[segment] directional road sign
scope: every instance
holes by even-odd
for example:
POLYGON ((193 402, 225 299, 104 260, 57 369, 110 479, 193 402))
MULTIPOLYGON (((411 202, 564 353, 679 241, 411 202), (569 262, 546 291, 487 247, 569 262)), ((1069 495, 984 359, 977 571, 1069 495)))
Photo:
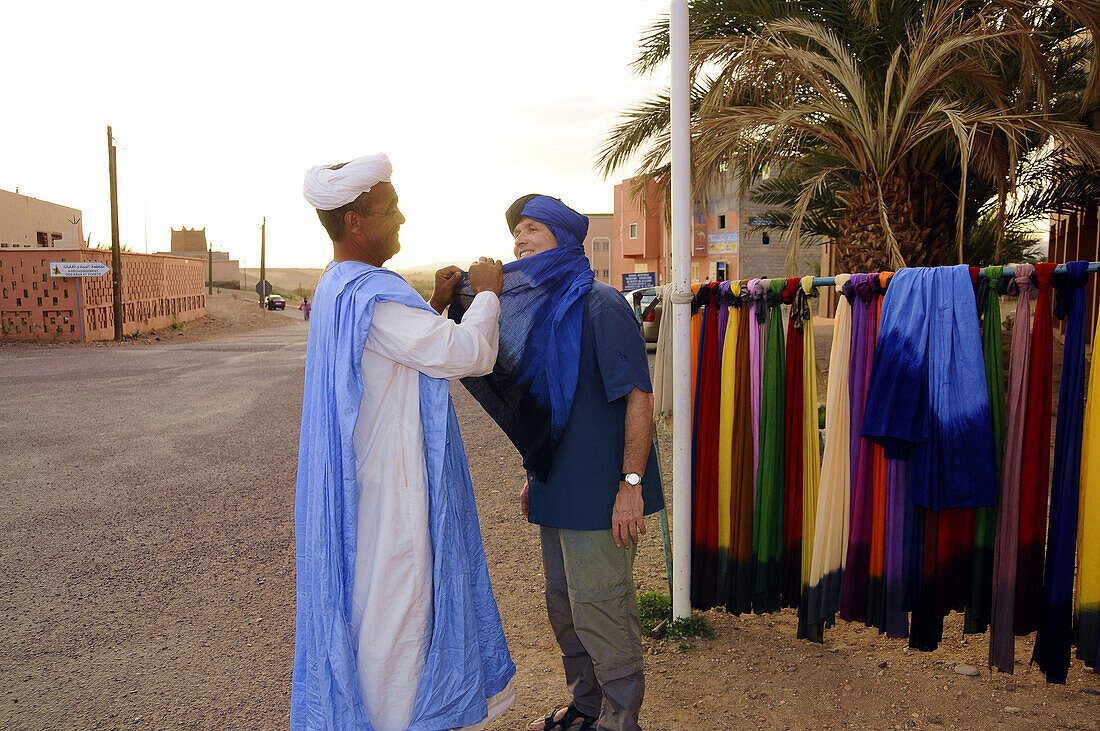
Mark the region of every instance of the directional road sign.
POLYGON ((273 286, 268 280, 260 280, 256 286, 255 290, 261 298, 265 298, 273 292, 273 286))
POLYGON ((110 268, 106 264, 96 261, 73 261, 69 262, 50 262, 50 275, 54 277, 98 277, 110 272, 110 268))

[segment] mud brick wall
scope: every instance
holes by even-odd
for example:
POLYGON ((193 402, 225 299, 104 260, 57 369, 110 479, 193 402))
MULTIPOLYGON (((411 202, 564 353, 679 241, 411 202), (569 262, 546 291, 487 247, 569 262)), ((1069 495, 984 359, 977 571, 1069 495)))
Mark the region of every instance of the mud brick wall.
MULTIPOLYGON (((0 339, 80 341, 111 339, 114 333, 111 276, 72 278, 49 276, 50 261, 99 261, 111 266, 111 252, 96 250, 25 250, 0 253, 0 339)), ((122 253, 123 334, 128 335, 165 327, 202 317, 205 313, 204 262, 169 256, 122 253)))

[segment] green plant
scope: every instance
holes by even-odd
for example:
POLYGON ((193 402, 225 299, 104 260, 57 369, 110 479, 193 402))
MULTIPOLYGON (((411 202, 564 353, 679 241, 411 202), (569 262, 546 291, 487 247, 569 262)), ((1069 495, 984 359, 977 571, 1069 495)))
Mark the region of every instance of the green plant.
POLYGON ((663 621, 670 620, 672 615, 671 610, 671 599, 666 595, 655 592, 649 592, 638 596, 637 600, 642 630, 643 634, 648 634, 663 621))
POLYGON ((181 329, 182 328, 182 324, 178 322, 173 322, 171 325, 172 329, 177 330, 181 329))
POLYGON ((702 617, 692 615, 688 617, 672 619, 669 623, 667 631, 669 637, 679 637, 683 639, 699 638, 710 639, 714 637, 714 634, 702 617))
POLYGON ((826 429, 826 406, 822 403, 818 408, 818 429, 826 429))

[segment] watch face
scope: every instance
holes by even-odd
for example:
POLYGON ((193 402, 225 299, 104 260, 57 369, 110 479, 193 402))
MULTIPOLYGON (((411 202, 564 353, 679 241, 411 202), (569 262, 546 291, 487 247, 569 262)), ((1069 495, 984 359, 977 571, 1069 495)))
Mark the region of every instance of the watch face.
POLYGON ((637 486, 641 482, 641 478, 638 474, 634 473, 629 473, 625 475, 625 480, 628 484, 637 486))

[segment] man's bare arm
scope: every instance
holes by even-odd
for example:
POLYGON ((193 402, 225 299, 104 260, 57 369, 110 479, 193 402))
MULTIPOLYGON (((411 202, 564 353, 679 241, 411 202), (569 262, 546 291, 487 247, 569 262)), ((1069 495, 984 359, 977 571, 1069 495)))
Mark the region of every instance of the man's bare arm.
MULTIPOLYGON (((625 420, 625 439, 622 472, 644 475, 652 443, 653 419, 653 395, 635 387, 628 396, 625 420)), ((634 486, 621 481, 613 508, 612 529, 617 546, 627 546, 632 541, 636 543, 639 536, 646 533, 641 485, 634 486)))

